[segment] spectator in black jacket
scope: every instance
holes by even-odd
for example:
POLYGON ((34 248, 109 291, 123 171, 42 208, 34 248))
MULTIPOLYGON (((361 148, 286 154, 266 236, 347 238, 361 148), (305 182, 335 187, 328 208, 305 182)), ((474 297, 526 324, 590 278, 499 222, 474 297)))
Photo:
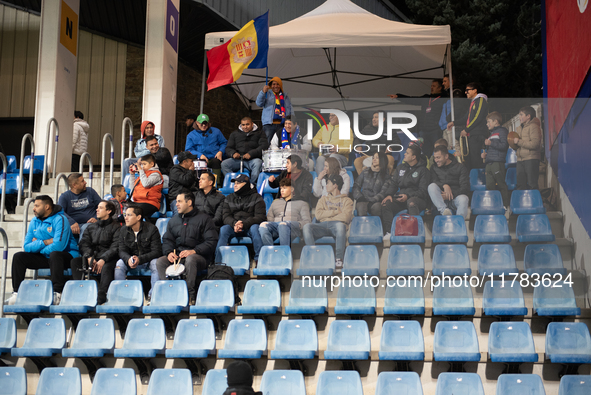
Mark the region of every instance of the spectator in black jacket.
POLYGON ((215 185, 215 178, 214 174, 208 172, 206 173, 202 173, 199 178, 199 188, 195 193, 195 206, 199 211, 204 213, 210 217, 213 221, 217 231, 219 232, 220 228, 223 224, 223 205, 225 197, 222 193, 216 190, 215 185))
POLYGON ((170 202, 170 207, 173 214, 177 214, 176 196, 184 189, 189 189, 191 190, 196 189, 197 177, 196 173, 194 170, 194 161, 198 158, 189 151, 183 151, 178 154, 177 157, 179 164, 172 167, 170 174, 168 198, 170 202))
MULTIPOLYGON (((312 195, 313 176, 310 172, 302 167, 302 159, 297 155, 292 155, 287 158, 286 165, 286 170, 282 171, 277 178, 273 175, 269 177, 269 186, 273 188, 279 188, 280 181, 284 179, 291 179, 291 184, 293 189, 292 200, 294 201, 301 200, 310 203, 312 195)), ((276 198, 281 198, 281 192, 279 192, 276 198)))
POLYGON ((227 196, 224 201, 223 212, 223 219, 224 225, 221 227, 216 252, 216 262, 221 262, 221 255, 219 251, 219 247, 226 246, 231 238, 237 236, 246 236, 251 238, 253 243, 255 265, 258 261, 258 255, 262 245, 262 241, 259 231, 259 225, 266 220, 266 206, 263 199, 251 185, 248 176, 242 174, 233 180, 235 192, 227 196))
POLYGON ((356 180, 353 186, 352 196, 356 203, 357 215, 362 216, 368 215, 369 208, 374 204, 380 202, 379 194, 389 177, 389 171, 387 154, 383 153, 375 153, 372 158, 372 166, 364 169, 356 180))
POLYGON ((162 249, 164 255, 158 259, 156 264, 160 280, 166 280, 166 268, 177 261, 185 265, 185 273, 189 296, 190 304, 194 306, 196 295, 196 277, 207 270, 208 264, 212 261, 218 239, 218 234, 210 217, 203 213, 199 212, 195 205, 193 192, 184 188, 176 197, 177 213, 169 222, 163 238, 162 249))
POLYGON ((238 131, 235 131, 231 134, 226 147, 226 154, 228 158, 222 162, 221 168, 224 175, 231 172, 239 172, 241 167, 241 162, 243 162, 243 167, 250 171, 250 178, 256 185, 262 166, 262 151, 269 147, 269 143, 265 134, 262 130, 257 130, 257 125, 253 123, 252 118, 246 117, 241 120, 241 124, 238 131))
POLYGON ((119 184, 115 184, 111 186, 111 193, 112 197, 108 200, 115 205, 115 211, 113 214, 112 218, 122 224, 124 223, 124 206, 126 203, 127 193, 123 185, 119 184))
POLYGON ((490 113, 487 117, 487 126, 490 132, 490 136, 483 142, 488 149, 481 156, 485 159, 486 169, 486 186, 487 190, 500 190, 505 208, 509 207, 510 201, 508 189, 507 185, 505 181, 506 171, 505 165, 507 153, 509 147, 507 139, 508 134, 508 130, 501 126, 502 116, 497 111, 490 113))
POLYGON ((229 364, 227 368, 227 387, 222 395, 263 395, 263 392, 255 392, 252 387, 253 383, 253 372, 251 366, 247 362, 238 360, 240 361, 235 361, 229 364))
POLYGON ((431 167, 431 183, 428 187, 429 197, 441 215, 452 215, 452 210, 456 210, 456 214, 466 218, 468 210, 470 188, 469 173, 466 167, 450 157, 448 150, 445 146, 437 146, 434 151, 434 160, 436 165, 431 167))
POLYGON ((119 253, 118 249, 119 237, 121 227, 118 221, 113 218, 116 208, 112 202, 102 200, 98 205, 96 212, 97 214, 97 222, 89 224, 85 230, 79 243, 79 249, 81 256, 71 260, 72 276, 74 280, 82 280, 84 271, 93 272, 101 276, 98 292, 97 304, 102 304, 106 302, 107 289, 114 278, 114 271, 116 263, 119 258, 119 253))
MULTIPOLYGON (((396 160, 390 153, 402 150, 402 144, 400 138, 396 132, 392 133, 391 140, 388 139, 387 128, 382 119, 382 133, 380 137, 375 140, 368 141, 355 136, 354 145, 357 157, 354 162, 357 174, 361 174, 364 169, 368 167, 364 165, 365 161, 376 153, 381 152, 387 154, 389 174, 391 173, 396 164, 396 160)), ((371 123, 365 126, 361 132, 362 136, 373 136, 378 133, 380 126, 380 113, 377 112, 373 114, 371 123)))
POLYGON ((162 248, 161 237, 156 226, 148 221, 143 221, 143 213, 141 207, 135 204, 130 204, 125 211, 125 221, 126 225, 121 228, 119 242, 119 259, 116 264, 115 271, 115 280, 125 280, 128 270, 135 269, 149 269, 151 272, 151 288, 147 297, 150 298, 152 289, 155 283, 159 279, 156 264, 157 260, 162 254, 162 248))

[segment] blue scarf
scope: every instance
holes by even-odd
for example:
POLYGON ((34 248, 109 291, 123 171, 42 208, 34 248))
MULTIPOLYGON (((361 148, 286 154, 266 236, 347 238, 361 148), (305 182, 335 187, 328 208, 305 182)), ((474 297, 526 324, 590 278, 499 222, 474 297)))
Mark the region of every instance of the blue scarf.
POLYGON ((291 137, 291 143, 293 144, 290 144, 290 138, 285 128, 283 128, 281 135, 281 148, 284 149, 287 147, 291 146, 291 148, 300 148, 300 144, 298 143, 299 133, 299 126, 296 126, 296 128, 292 136, 291 137))

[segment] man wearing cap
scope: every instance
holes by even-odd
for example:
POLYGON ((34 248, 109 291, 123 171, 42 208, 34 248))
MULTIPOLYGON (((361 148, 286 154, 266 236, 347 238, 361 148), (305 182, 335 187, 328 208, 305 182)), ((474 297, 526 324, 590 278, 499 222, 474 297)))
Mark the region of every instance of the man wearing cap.
POLYGON ((256 99, 256 104, 263 109, 261 118, 263 126, 263 130, 267 138, 269 145, 276 134, 279 142, 281 140, 281 133, 285 121, 291 117, 293 110, 290 99, 283 91, 283 85, 280 77, 272 77, 259 93, 256 99))
POLYGON ((259 231, 259 224, 267 220, 266 213, 266 206, 262 197, 251 184, 248 176, 241 174, 233 180, 234 184, 234 192, 225 198, 223 208, 223 225, 220 230, 219 239, 216 250, 216 262, 221 262, 221 254, 218 247, 226 246, 231 238, 238 236, 251 238, 253 245, 255 266, 258 259, 258 255, 262 245, 262 241, 259 231))
POLYGON ((196 190, 197 176, 194 170, 194 162, 192 162, 198 158, 189 151, 182 151, 177 156, 179 164, 173 166, 170 172, 169 187, 169 191, 168 196, 173 214, 177 214, 176 198, 182 189, 196 190))
POLYGON ((209 118, 206 114, 200 114, 193 124, 193 130, 188 134, 186 142, 185 151, 190 151, 197 159, 206 161, 208 168, 212 169, 213 173, 217 175, 218 181, 218 185, 222 182, 221 171, 221 165, 223 154, 226 150, 227 140, 219 129, 211 126, 209 118))
POLYGON ((253 383, 253 374, 251 366, 247 362, 238 360, 231 363, 227 366, 226 373, 228 386, 223 395, 262 395, 262 392, 255 392, 252 387, 253 383))

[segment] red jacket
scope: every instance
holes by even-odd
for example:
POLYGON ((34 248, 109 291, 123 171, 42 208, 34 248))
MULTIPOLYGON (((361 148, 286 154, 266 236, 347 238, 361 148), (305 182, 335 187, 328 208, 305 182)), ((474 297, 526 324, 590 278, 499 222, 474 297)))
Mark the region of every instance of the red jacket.
MULTIPOLYGON (((163 185, 163 182, 148 188, 144 187, 141 182, 141 179, 138 177, 135 181, 134 190, 133 188, 132 195, 133 201, 137 203, 147 203, 152 205, 159 209, 160 209, 163 185)), ((151 169, 145 172, 145 173, 148 178, 151 174, 156 173, 163 179, 162 174, 157 170, 153 170, 151 169)))

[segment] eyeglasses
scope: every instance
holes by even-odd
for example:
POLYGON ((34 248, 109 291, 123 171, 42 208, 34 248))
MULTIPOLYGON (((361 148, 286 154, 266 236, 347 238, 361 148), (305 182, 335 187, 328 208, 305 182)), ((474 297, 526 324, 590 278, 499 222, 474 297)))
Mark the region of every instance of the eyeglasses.
POLYGON ((475 88, 466 88, 465 93, 468 93, 468 91, 475 90, 477 89, 475 88))

